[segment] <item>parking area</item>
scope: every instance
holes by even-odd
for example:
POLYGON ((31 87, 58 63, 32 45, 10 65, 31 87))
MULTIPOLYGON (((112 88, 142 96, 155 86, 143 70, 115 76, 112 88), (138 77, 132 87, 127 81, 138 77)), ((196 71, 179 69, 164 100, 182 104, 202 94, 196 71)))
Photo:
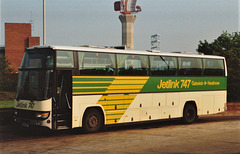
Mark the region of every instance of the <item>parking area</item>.
POLYGON ((0 126, 0 153, 49 153, 157 153, 161 152, 165 153, 197 153, 195 152, 204 153, 236 153, 240 152, 240 113, 225 113, 209 116, 202 116, 196 123, 189 125, 182 124, 179 120, 161 121, 151 123, 122 126, 113 127, 109 127, 103 132, 92 134, 83 134, 80 129, 53 132, 39 129, 28 129, 17 127, 14 125, 8 125, 0 126))

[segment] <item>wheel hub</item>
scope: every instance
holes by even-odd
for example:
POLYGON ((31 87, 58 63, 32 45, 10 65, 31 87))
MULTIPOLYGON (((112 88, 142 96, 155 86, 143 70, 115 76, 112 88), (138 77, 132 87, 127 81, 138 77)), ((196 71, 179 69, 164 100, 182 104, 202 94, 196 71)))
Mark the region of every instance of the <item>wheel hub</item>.
POLYGON ((192 110, 188 110, 187 115, 188 118, 191 119, 194 117, 194 114, 192 110))
POLYGON ((98 120, 96 116, 94 115, 92 115, 89 119, 89 123, 88 123, 91 128, 96 127, 98 124, 98 120))

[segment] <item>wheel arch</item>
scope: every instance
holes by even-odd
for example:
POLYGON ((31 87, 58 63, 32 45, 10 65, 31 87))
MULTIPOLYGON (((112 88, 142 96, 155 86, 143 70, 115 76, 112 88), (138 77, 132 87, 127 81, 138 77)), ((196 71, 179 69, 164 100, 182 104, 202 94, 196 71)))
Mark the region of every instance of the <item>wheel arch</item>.
POLYGON ((182 110, 182 115, 183 117, 184 109, 185 109, 187 105, 192 104, 195 108, 197 115, 198 117, 198 110, 196 101, 192 100, 188 100, 190 101, 186 101, 184 106, 182 110))

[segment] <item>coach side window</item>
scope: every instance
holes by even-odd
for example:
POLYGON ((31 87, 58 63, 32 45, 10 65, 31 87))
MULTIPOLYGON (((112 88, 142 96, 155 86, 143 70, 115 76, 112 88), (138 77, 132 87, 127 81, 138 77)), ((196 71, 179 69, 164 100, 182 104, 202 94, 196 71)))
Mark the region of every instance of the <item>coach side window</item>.
POLYGON ((80 75, 96 75, 94 76, 103 75, 115 75, 116 66, 115 61, 115 54, 102 53, 86 52, 78 52, 78 56, 79 66, 80 75))
POLYGON ((56 66, 62 68, 73 68, 74 66, 73 52, 71 51, 58 51, 56 52, 57 54, 57 61, 56 66))
POLYGON ((224 61, 221 59, 205 59, 203 60, 204 64, 204 75, 207 76, 224 76, 225 72, 224 71, 224 61))
POLYGON ((201 76, 202 74, 202 59, 198 58, 178 58, 179 60, 179 75, 182 76, 201 76))
POLYGON ((150 67, 151 65, 150 71, 151 75, 156 76, 175 76, 177 72, 177 58, 173 57, 154 56, 150 56, 150 67))
POLYGON ((148 75, 148 58, 147 56, 137 55, 118 54, 117 54, 117 57, 118 75, 127 76, 144 76, 148 75))

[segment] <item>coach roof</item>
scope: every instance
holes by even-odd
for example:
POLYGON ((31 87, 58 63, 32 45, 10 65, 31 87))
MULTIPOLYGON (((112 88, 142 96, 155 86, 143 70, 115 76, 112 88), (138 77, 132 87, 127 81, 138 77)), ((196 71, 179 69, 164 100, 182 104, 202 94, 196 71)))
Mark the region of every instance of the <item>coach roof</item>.
POLYGON ((74 51, 79 51, 96 52, 112 53, 123 54, 132 54, 156 56, 158 55, 161 56, 172 56, 177 57, 202 58, 220 59, 224 59, 224 57, 212 55, 203 55, 187 53, 175 52, 155 52, 144 51, 136 50, 123 50, 111 48, 105 48, 87 47, 86 47, 68 46, 34 46, 36 47, 31 47, 27 49, 34 49, 47 48, 51 48, 54 50, 74 51))

